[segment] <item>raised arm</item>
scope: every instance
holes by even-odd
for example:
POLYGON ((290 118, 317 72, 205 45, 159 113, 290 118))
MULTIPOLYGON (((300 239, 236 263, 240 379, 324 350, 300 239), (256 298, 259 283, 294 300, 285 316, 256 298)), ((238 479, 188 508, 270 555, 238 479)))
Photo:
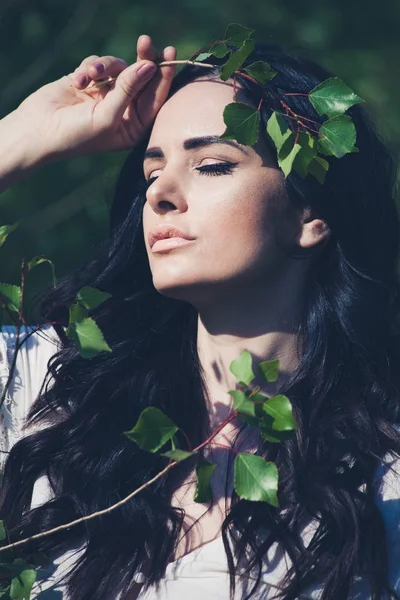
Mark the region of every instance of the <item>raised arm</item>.
POLYGON ((0 121, 0 192, 4 190, 43 164, 72 157, 96 153, 124 150, 134 147, 141 139, 167 97, 174 73, 174 66, 157 67, 157 63, 176 59, 176 50, 168 46, 159 56, 149 36, 141 35, 137 43, 137 61, 131 66, 118 57, 94 55, 84 59, 75 71, 43 86, 24 100, 19 107, 0 121), (117 77, 115 83, 98 88, 92 86, 99 80, 106 79, 110 76, 117 77))

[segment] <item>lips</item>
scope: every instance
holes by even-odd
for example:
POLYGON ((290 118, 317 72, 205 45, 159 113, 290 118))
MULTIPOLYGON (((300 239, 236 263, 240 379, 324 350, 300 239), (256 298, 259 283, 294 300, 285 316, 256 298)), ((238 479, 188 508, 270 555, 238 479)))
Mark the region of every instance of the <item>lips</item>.
POLYGON ((151 249, 156 242, 156 241, 168 238, 177 237, 189 240, 195 239, 181 230, 173 226, 164 224, 157 227, 148 234, 148 242, 151 249))

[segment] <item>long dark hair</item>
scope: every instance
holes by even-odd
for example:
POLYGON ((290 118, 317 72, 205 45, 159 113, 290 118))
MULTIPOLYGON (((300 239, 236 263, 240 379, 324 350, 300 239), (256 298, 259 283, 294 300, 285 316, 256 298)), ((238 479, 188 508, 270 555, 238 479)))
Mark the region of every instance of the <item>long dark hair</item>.
MULTIPOLYGON (((262 443, 257 452, 277 464, 280 476, 280 510, 263 503, 241 500, 233 493, 231 510, 222 528, 233 593, 237 563, 249 554, 247 568, 259 574, 246 597, 250 597, 260 583, 261 569, 275 541, 287 552, 293 565, 281 583, 281 598, 293 600, 314 583, 323 586, 322 600, 348 599, 355 575, 366 576, 373 600, 396 596, 389 591, 385 525, 376 504, 375 472, 386 456, 400 454, 400 438, 396 428, 399 416, 399 383, 395 372, 398 346, 393 330, 399 297, 397 267, 399 228, 394 199, 395 168, 393 159, 377 135, 364 109, 359 104, 348 110, 356 125, 358 151, 339 159, 332 158, 325 185, 292 172, 285 182, 290 203, 300 208, 309 206, 328 223, 331 233, 328 242, 310 264, 298 334, 302 352, 300 365, 282 391, 290 397, 298 426, 295 438, 279 444, 262 443), (302 548, 300 526, 313 518, 316 532, 307 548, 302 548)), ((143 238, 142 213, 146 189, 141 166, 147 138, 131 152, 120 174, 111 213, 111 234, 96 260, 66 277, 44 302, 46 316, 67 323, 61 304, 72 299, 82 285, 95 285, 113 296, 92 312, 113 351, 84 360, 58 327, 64 348, 50 361, 50 376, 29 414, 29 423, 42 423, 42 430, 19 441, 12 450, 6 465, 0 505, 0 514, 15 541, 111 505, 161 470, 168 459, 142 451, 122 434, 148 405, 160 407, 184 430, 195 445, 201 442, 209 429, 204 385, 196 347, 197 312, 190 304, 160 295, 153 286, 143 238), (44 472, 49 478, 55 499, 29 511, 33 483, 44 472)), ((66 581, 73 600, 109 600, 111 592, 123 584, 127 589, 134 573, 148 565, 148 586, 162 579, 182 528, 183 510, 171 506, 171 494, 192 464, 182 463, 176 470, 112 513, 21 547, 27 553, 40 551, 55 556, 84 540, 88 546, 66 581)), ((263 127, 274 109, 282 111, 281 98, 297 114, 322 122, 306 97, 287 94, 308 92, 331 74, 312 61, 293 56, 272 45, 259 45, 248 61, 266 60, 279 74, 264 87, 238 77, 254 104, 264 97, 261 111, 263 127)), ((175 77, 171 94, 206 71, 189 65, 175 77)), ((272 152, 276 150, 265 135, 272 152)))

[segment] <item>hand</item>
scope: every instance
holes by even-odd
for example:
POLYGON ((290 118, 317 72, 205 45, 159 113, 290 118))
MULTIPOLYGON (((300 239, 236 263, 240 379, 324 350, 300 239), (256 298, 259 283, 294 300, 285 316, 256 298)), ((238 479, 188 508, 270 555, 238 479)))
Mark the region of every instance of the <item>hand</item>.
POLYGON ((57 160, 85 154, 124 150, 134 147, 152 124, 158 111, 166 100, 175 70, 175 65, 158 67, 155 62, 175 60, 176 52, 175 47, 166 47, 159 57, 150 37, 142 34, 137 41, 137 62, 129 66, 124 60, 111 56, 91 56, 83 60, 81 64, 75 71, 51 83, 45 85, 25 99, 15 112, 14 126, 23 129, 24 136, 31 135, 34 146, 44 161, 57 160), (118 77, 114 83, 98 88, 94 87, 96 81, 110 77, 118 77), (97 64, 103 64, 104 68, 100 73, 96 68, 97 64))

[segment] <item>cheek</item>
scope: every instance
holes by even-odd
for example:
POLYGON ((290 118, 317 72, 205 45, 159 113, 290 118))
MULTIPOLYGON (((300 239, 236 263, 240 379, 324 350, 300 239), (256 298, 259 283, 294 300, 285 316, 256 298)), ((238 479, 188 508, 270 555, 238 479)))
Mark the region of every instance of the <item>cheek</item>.
POLYGON ((271 181, 268 186, 249 182, 238 185, 229 186, 221 197, 214 199, 211 209, 203 204, 203 209, 199 212, 196 225, 201 236, 201 244, 198 249, 208 257, 215 270, 227 267, 231 270, 235 264, 238 270, 249 268, 253 265, 264 264, 276 259, 279 253, 279 247, 276 242, 277 232, 281 215, 281 199, 267 191, 271 186, 271 181))

